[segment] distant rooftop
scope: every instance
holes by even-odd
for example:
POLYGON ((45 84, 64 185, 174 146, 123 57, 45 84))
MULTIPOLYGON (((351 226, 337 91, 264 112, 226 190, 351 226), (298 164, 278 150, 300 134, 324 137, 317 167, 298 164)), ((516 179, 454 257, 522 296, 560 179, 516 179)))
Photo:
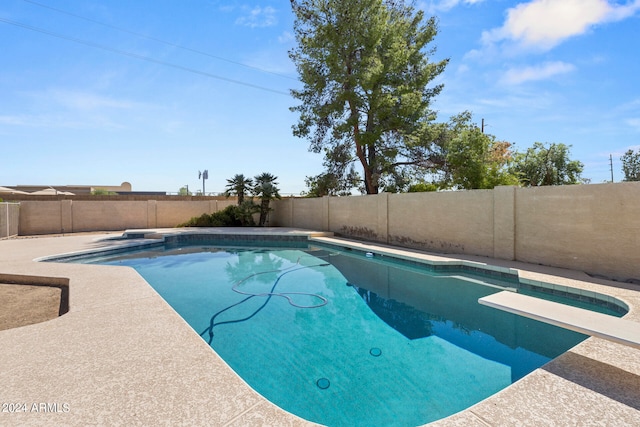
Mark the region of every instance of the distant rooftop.
POLYGON ((5 186, 0 187, 0 194, 20 194, 43 195, 57 195, 61 194, 76 195, 85 195, 97 190, 103 190, 120 194, 128 194, 132 193, 132 185, 128 182, 124 182, 117 186, 111 185, 27 185, 5 186))

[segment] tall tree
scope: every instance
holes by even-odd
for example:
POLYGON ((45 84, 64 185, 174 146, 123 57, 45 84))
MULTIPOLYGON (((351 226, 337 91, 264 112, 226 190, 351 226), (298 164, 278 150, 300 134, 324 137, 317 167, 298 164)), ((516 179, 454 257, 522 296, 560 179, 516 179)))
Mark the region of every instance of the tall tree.
POLYGON ((261 199, 259 223, 258 226, 264 226, 266 222, 268 214, 270 210, 270 201, 276 199, 280 199, 279 189, 277 187, 276 176, 266 172, 254 177, 254 185, 252 190, 253 194, 261 199))
POLYGON ((535 142, 533 146, 524 153, 517 153, 514 170, 518 175, 521 183, 526 186, 541 186, 556 185, 577 184, 581 182, 581 174, 583 170, 583 164, 579 161, 570 159, 570 146, 560 143, 552 143, 548 147, 539 142, 535 142))
POLYGON ((640 149, 637 153, 630 149, 621 157, 622 164, 622 168, 624 175, 624 181, 640 181, 640 149))
POLYGON ((227 179, 227 183, 225 193, 224 193, 227 198, 233 195, 237 196, 237 205, 242 205, 244 201, 245 195, 248 194, 252 186, 253 182, 250 178, 245 178, 244 174, 236 174, 233 178, 227 179))
MULTIPOLYGON (((427 47, 437 33, 435 17, 425 20, 423 11, 416 11, 401 0, 290 0, 295 17, 294 30, 298 46, 289 53, 296 66, 303 84, 302 90, 292 90, 292 95, 302 103, 290 109, 299 114, 299 120, 293 129, 294 136, 310 139, 310 151, 331 153, 345 148, 349 154, 346 162, 359 162, 363 171, 364 188, 367 194, 377 194, 384 179, 403 167, 427 167, 431 164, 430 149, 432 143, 428 137, 428 125, 436 116, 429 108, 432 98, 441 91, 442 85, 428 86, 444 69, 448 61, 428 62, 435 49, 427 47)), ((345 165, 340 170, 349 171, 345 165)))

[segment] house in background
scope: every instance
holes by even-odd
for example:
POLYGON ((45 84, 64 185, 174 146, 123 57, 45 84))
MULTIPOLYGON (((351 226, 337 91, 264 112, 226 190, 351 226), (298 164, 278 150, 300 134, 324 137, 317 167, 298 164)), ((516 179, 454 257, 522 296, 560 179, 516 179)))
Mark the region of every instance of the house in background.
POLYGON ((134 194, 157 195, 165 195, 165 192, 133 192, 131 183, 124 182, 117 186, 111 185, 23 185, 9 186, 7 185, 0 187, 0 194, 41 195, 88 195, 97 190, 102 190, 120 195, 134 194))

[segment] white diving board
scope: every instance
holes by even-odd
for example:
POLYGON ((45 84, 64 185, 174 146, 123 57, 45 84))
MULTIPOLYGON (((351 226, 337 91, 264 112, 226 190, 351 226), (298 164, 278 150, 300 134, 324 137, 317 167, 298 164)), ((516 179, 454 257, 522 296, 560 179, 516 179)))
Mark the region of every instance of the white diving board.
POLYGON ((498 293, 483 297, 478 300, 480 304, 547 323, 584 334, 597 337, 625 345, 640 349, 640 323, 612 316, 537 298, 508 291, 503 291, 498 293))

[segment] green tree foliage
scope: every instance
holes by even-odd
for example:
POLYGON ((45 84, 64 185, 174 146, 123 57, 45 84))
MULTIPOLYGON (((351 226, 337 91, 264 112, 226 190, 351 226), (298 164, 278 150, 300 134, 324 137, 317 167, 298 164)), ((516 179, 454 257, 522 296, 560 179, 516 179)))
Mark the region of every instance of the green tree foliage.
POLYGON ((351 189, 357 187, 361 181, 360 175, 356 171, 353 162, 352 155, 348 147, 342 143, 330 149, 326 149, 323 164, 325 172, 315 176, 307 176, 305 180, 306 185, 310 189, 306 196, 310 197, 335 196, 343 196, 351 194, 351 189))
POLYGON ((261 199, 260 209, 259 210, 260 214, 258 226, 264 226, 266 223, 267 217, 270 210, 270 201, 276 199, 280 199, 279 189, 277 187, 276 176, 266 172, 254 177, 253 194, 261 199))
POLYGON ((622 168, 624 175, 624 181, 640 181, 640 149, 637 153, 630 149, 621 157, 622 164, 622 168))
MULTIPOLYGON (((432 124, 429 131, 429 137, 433 142, 431 157, 432 165, 428 172, 435 178, 430 188, 443 189, 455 188, 460 189, 489 189, 499 185, 518 185, 518 179, 509 169, 512 159, 511 143, 499 141, 492 135, 483 133, 481 129, 473 122, 471 112, 465 111, 450 118, 449 122, 432 124)), ((413 181, 424 182, 424 178, 414 179, 413 181)))
POLYGON ((481 129, 473 123, 471 113, 465 111, 457 116, 452 117, 448 126, 449 135, 441 142, 444 149, 446 162, 445 167, 447 186, 451 185, 456 188, 467 189, 490 189, 500 185, 518 185, 518 178, 508 169, 512 160, 511 144, 503 141, 497 141, 493 135, 483 133, 481 129))
POLYGON ((570 159, 570 146, 560 143, 552 143, 547 146, 539 142, 535 142, 533 146, 524 153, 517 153, 513 169, 517 175, 522 185, 528 186, 562 185, 573 184, 577 184, 581 182, 581 174, 583 170, 583 164, 579 161, 570 159))
POLYGON ((237 174, 232 178, 227 180, 226 191, 225 189, 224 195, 227 197, 233 196, 237 196, 237 202, 238 206, 243 205, 245 196, 249 193, 252 187, 253 181, 249 178, 245 178, 244 174, 237 174))
POLYGON ((180 196, 190 196, 191 194, 191 192, 189 191, 187 186, 184 186, 180 188, 178 194, 180 196))
POLYGON ((308 197, 317 197, 341 195, 340 190, 341 184, 338 176, 331 173, 322 173, 315 176, 307 176, 305 179, 305 184, 309 189, 304 196, 308 197))
POLYGON ((227 180, 226 189, 224 193, 225 197, 237 196, 237 209, 234 213, 235 217, 240 223, 240 225, 247 226, 255 225, 255 221, 253 219, 253 214, 259 212, 259 207, 255 204, 251 198, 246 199, 246 197, 253 189, 253 181, 251 178, 247 178, 242 174, 237 174, 232 178, 227 180))
POLYGON ((363 171, 364 191, 373 195, 390 180, 407 174, 396 172, 400 168, 422 168, 430 166, 432 141, 428 137, 429 124, 436 116, 429 108, 430 102, 442 89, 442 85, 427 87, 444 69, 448 60, 431 63, 428 59, 435 50, 427 47, 438 31, 435 18, 425 20, 423 11, 416 11, 401 0, 290 0, 295 16, 294 30, 298 46, 290 52, 303 84, 302 90, 292 90, 292 95, 302 103, 290 109, 299 114, 299 120, 292 130, 295 136, 310 139, 310 151, 324 152, 329 162, 337 165, 329 180, 336 179, 346 184, 332 185, 333 191, 341 191, 353 177, 351 163, 359 163, 363 171))
POLYGON ((250 199, 243 201, 241 205, 237 205, 238 209, 236 216, 240 221, 242 226, 253 226, 256 224, 252 216, 260 211, 260 207, 250 199))
POLYGON ((434 192, 438 190, 438 186, 436 184, 428 182, 419 182, 409 186, 408 191, 409 192, 434 192))

